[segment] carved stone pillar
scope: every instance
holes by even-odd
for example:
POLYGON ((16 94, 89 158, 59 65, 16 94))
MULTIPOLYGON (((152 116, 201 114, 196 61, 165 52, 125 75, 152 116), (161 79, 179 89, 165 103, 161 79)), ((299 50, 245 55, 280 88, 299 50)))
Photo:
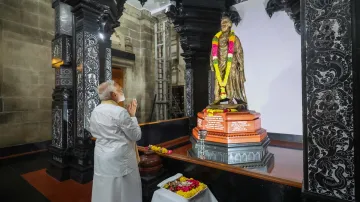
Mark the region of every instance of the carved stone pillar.
POLYGON ((360 2, 356 0, 339 0, 323 1, 305 0, 301 2, 302 17, 301 21, 302 27, 303 73, 303 97, 304 173, 303 189, 305 201, 359 201, 360 197, 359 152, 360 113, 359 100, 360 91, 359 87, 360 43, 359 37, 360 31, 360 2))
POLYGON ((210 59, 211 43, 213 36, 219 31, 221 12, 228 6, 232 4, 228 1, 222 0, 199 0, 195 1, 191 0, 171 0, 172 5, 167 9, 166 13, 174 25, 175 30, 179 33, 181 46, 184 52, 182 55, 186 63, 185 82, 186 101, 185 108, 186 116, 192 117, 196 116, 196 113, 202 111, 208 104, 209 100, 208 87, 208 83, 210 64, 210 59))
POLYGON ((52 97, 53 97, 52 108, 52 143, 49 147, 49 151, 51 154, 50 164, 47 170, 47 173, 59 181, 63 181, 69 178, 69 168, 68 164, 69 156, 67 151, 72 147, 73 143, 73 101, 72 90, 73 86, 72 63, 72 19, 71 6, 70 6, 57 0, 52 5, 55 10, 55 37, 52 43, 52 65, 55 69, 55 88, 52 97))
POLYGON ((76 115, 74 128, 75 132, 73 155, 71 164, 72 168, 71 173, 71 178, 81 183, 85 183, 91 180, 93 175, 93 147, 89 130, 90 118, 92 110, 98 105, 100 101, 97 94, 97 86, 107 79, 111 79, 111 44, 110 37, 115 27, 119 26, 118 20, 122 13, 125 0, 101 0, 96 1, 92 0, 83 0, 81 1, 71 1, 73 8, 74 20, 74 32, 75 39, 74 43, 76 59, 75 76, 75 93, 74 91, 76 115))

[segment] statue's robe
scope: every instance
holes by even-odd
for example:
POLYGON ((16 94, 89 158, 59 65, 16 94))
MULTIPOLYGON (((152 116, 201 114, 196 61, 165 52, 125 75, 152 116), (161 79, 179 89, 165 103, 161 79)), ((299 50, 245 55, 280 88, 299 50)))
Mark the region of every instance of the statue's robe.
MULTIPOLYGON (((240 41, 238 37, 236 36, 234 47, 233 59, 227 84, 226 89, 227 97, 231 100, 235 98, 238 102, 243 102, 237 104, 247 104, 247 99, 246 97, 244 84, 246 80, 244 72, 244 58, 242 46, 240 41)), ((229 34, 222 34, 219 39, 218 57, 219 61, 219 67, 221 78, 224 78, 225 73, 226 69, 228 49, 229 34)), ((220 86, 215 76, 214 89, 215 101, 220 101, 220 86)), ((211 55, 210 62, 211 70, 214 71, 212 56, 211 55)))

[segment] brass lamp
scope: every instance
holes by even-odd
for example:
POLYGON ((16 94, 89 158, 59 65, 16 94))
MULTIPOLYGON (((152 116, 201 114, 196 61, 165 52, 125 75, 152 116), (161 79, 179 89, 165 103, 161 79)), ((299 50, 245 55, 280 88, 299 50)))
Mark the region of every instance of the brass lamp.
POLYGON ((55 38, 52 42, 52 67, 55 68, 60 68, 61 65, 70 65, 72 57, 71 51, 71 49, 72 51, 71 36, 63 35, 58 36, 60 37, 55 38))

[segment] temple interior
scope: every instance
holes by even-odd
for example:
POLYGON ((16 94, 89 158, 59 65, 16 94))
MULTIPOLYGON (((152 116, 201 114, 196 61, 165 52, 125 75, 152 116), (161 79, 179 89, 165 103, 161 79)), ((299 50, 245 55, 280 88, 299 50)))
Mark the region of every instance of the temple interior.
POLYGON ((134 98, 137 102, 136 117, 141 129, 141 139, 136 142, 140 159, 138 165, 141 178, 142 198, 144 202, 159 202, 163 194, 176 194, 160 184, 179 173, 186 177, 195 179, 205 184, 206 188, 190 198, 175 198, 171 201, 268 202, 335 202, 358 201, 360 197, 360 186, 356 186, 356 178, 360 184, 360 142, 356 134, 360 132, 360 68, 360 0, 99 0, 0 0, 0 202, 32 201, 37 202, 91 202, 94 170, 94 149, 97 140, 89 130, 91 111, 101 103, 96 90, 102 82, 113 80, 122 87, 126 99, 118 104, 126 108, 134 98), (224 33, 227 23, 224 19, 230 20, 229 36, 224 33), (212 200, 206 198, 208 193, 212 200))

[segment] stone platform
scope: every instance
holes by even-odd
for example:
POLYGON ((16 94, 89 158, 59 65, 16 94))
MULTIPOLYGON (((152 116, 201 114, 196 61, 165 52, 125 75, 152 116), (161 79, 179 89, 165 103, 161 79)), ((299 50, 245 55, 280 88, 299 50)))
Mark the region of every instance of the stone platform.
POLYGON ((274 155, 268 152, 267 148, 270 142, 270 140, 265 129, 261 128, 261 124, 260 113, 253 111, 229 112, 216 112, 209 113, 206 108, 203 112, 198 113, 197 126, 193 129, 191 139, 192 147, 188 152, 190 156, 208 160, 256 170, 267 171, 274 165, 274 155), (201 145, 200 131, 206 132, 205 133, 203 148, 201 145))

